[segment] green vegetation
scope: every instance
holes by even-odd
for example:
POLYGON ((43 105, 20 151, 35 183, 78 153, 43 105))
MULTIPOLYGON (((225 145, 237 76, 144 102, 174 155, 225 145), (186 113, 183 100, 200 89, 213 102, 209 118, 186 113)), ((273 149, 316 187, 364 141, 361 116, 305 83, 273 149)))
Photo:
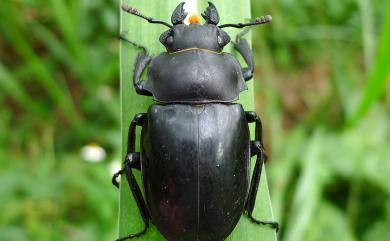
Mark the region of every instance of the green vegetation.
POLYGON ((279 238, 286 241, 351 240, 375 241, 387 240, 390 235, 390 174, 389 149, 390 144, 389 119, 389 99, 384 93, 389 91, 385 81, 389 78, 390 50, 389 52, 390 6, 383 1, 373 2, 363 1, 263 1, 257 3, 253 8, 259 10, 254 14, 259 14, 265 10, 272 12, 274 21, 269 32, 255 30, 253 43, 257 57, 259 81, 257 94, 259 110, 262 110, 269 136, 271 163, 268 167, 272 200, 275 215, 283 225, 279 238))
MULTIPOLYGON (((272 14, 275 19, 271 25, 252 29, 252 41, 257 60, 255 89, 257 110, 262 116, 266 132, 266 146, 271 158, 267 168, 274 215, 283 224, 279 239, 289 241, 336 240, 385 241, 390 235, 390 154, 389 121, 390 107, 388 79, 389 73, 390 4, 385 0, 303 1, 261 0, 252 3, 253 16, 272 14)), ((0 186, 0 240, 60 240, 111 240, 117 233, 118 192, 111 186, 109 167, 112 160, 120 160, 121 145, 119 80, 118 3, 114 1, 93 0, 5 0, 0 3, 0 186), (96 142, 107 151, 105 162, 95 163, 85 162, 80 154, 81 147, 96 142)), ((151 27, 139 20, 140 32, 151 27)))

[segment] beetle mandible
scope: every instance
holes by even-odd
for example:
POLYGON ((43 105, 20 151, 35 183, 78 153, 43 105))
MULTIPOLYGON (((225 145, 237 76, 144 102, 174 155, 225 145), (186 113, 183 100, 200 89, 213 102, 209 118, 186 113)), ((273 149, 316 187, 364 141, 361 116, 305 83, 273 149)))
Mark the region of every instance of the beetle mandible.
POLYGON ((266 159, 262 138, 262 125, 260 119, 254 111, 245 112, 241 105, 233 102, 239 98, 239 93, 247 89, 246 82, 252 78, 254 69, 254 59, 247 41, 239 34, 233 45, 242 56, 247 65, 244 69, 233 55, 223 52, 223 48, 230 42, 230 36, 222 29, 227 27, 240 28, 267 23, 273 19, 269 15, 244 23, 219 25, 219 16, 215 5, 210 2, 208 7, 202 15, 206 24, 200 25, 196 18, 192 18, 193 23, 187 25, 183 23, 187 15, 182 2, 176 7, 171 18, 172 25, 166 22, 148 17, 128 5, 122 5, 122 10, 142 18, 150 23, 166 25, 169 29, 160 35, 160 41, 168 50, 155 57, 149 56, 146 48, 122 36, 122 39, 143 50, 137 57, 133 75, 133 82, 136 92, 141 95, 153 96, 157 103, 150 106, 146 113, 137 114, 131 122, 128 133, 127 153, 122 170, 115 174, 112 180, 113 184, 118 187, 117 177, 124 173, 145 225, 142 231, 117 239, 119 241, 138 237, 146 233, 151 221, 168 241, 223 241, 233 230, 243 212, 255 223, 269 225, 278 230, 278 223, 269 221, 259 221, 252 216, 263 165, 266 159), (140 152, 135 151, 135 131, 137 126, 142 127, 140 152), (133 174, 133 169, 141 170, 144 192, 143 196, 133 174), (248 124, 255 122, 255 140, 251 141, 248 124), (253 155, 257 157, 252 176, 250 179, 250 159, 253 155), (147 79, 142 80, 141 75, 148 68, 147 79))

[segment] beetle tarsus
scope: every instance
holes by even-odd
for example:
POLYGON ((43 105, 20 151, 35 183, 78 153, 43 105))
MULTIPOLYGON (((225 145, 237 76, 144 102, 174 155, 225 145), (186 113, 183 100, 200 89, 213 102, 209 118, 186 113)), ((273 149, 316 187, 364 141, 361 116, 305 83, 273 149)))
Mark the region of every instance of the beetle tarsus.
POLYGON ((263 221, 255 219, 251 214, 248 214, 249 219, 254 223, 261 225, 266 225, 270 226, 276 230, 276 232, 279 232, 280 226, 278 222, 272 221, 263 221))
POLYGON ((126 37, 126 33, 121 33, 119 37, 119 39, 128 43, 142 50, 145 54, 146 55, 148 55, 148 49, 144 46, 131 40, 126 37))
POLYGON ((148 226, 149 225, 145 225, 144 229, 141 231, 137 233, 133 234, 131 234, 127 236, 120 238, 116 239, 116 241, 124 241, 124 240, 136 238, 141 236, 145 234, 147 230, 148 226))
POLYGON ((152 59, 152 57, 148 56, 148 49, 144 46, 133 41, 127 38, 126 39, 125 33, 123 33, 119 36, 120 40, 124 41, 142 50, 142 53, 138 53, 134 68, 133 77, 133 84, 137 94, 148 96, 152 96, 152 93, 151 93, 145 89, 144 89, 141 77, 143 73, 146 68, 150 63, 152 59))
POLYGON ((117 178, 121 175, 122 175, 124 170, 122 169, 120 170, 113 175, 112 179, 112 183, 115 187, 119 189, 119 181, 118 183, 117 178))

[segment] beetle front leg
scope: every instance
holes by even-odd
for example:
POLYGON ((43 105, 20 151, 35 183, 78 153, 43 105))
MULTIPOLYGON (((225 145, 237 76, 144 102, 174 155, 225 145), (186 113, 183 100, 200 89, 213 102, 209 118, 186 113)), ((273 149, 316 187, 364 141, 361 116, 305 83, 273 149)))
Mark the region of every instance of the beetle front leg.
POLYGON ((136 60, 134 68, 133 77, 133 84, 135 89, 137 93, 141 95, 152 96, 152 93, 144 89, 143 84, 141 77, 144 71, 145 71, 147 67, 150 63, 152 59, 153 58, 148 55, 148 51, 146 47, 139 44, 126 38, 124 33, 123 32, 120 36, 121 40, 130 44, 142 50, 142 52, 138 54, 136 60))
POLYGON ((146 231, 149 226, 150 215, 149 214, 146 203, 143 198, 142 193, 138 184, 132 171, 133 168, 140 169, 140 153, 135 151, 136 130, 136 126, 142 126, 146 118, 146 113, 140 113, 135 116, 130 125, 128 133, 127 152, 126 157, 124 163, 124 168, 120 171, 114 175, 112 181, 115 186, 119 187, 119 183, 115 180, 118 176, 124 173, 126 177, 129 187, 132 193, 145 225, 143 230, 137 233, 133 234, 117 239, 116 241, 124 241, 124 240, 138 237, 146 233, 146 231))
POLYGON ((250 80, 253 76, 254 70, 254 59, 252 51, 250 48, 249 44, 246 39, 242 38, 241 35, 238 35, 236 41, 237 42, 233 42, 235 49, 241 54, 245 61, 248 67, 244 68, 242 68, 242 72, 244 80, 246 81, 250 80))
POLYGON ((255 112, 246 112, 246 118, 249 124, 250 123, 256 122, 255 133, 255 140, 251 142, 251 156, 256 155, 256 161, 250 185, 249 193, 245 208, 246 209, 249 219, 255 223, 263 225, 270 225, 278 231, 279 229, 279 223, 272 221, 262 221, 258 220, 252 216, 253 211, 255 206, 256 199, 261 177, 263 166, 267 158, 264 147, 262 137, 262 125, 261 120, 255 112))
POLYGON ((133 84, 135 89, 137 93, 141 95, 152 96, 152 93, 143 88, 143 82, 141 79, 142 74, 150 63, 152 59, 153 58, 149 56, 148 57, 146 53, 139 53, 137 57, 134 69, 133 78, 133 84))

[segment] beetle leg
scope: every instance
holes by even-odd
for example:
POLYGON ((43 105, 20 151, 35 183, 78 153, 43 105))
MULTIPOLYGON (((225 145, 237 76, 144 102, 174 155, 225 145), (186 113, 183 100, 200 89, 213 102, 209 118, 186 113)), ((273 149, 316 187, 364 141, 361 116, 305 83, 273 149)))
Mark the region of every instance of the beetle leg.
POLYGON ((143 80, 141 80, 141 77, 143 73, 152 60, 152 57, 148 56, 144 53, 139 53, 137 57, 136 62, 134 67, 133 78, 133 84, 135 89, 137 93, 141 95, 152 96, 152 93, 151 93, 145 89, 144 88, 143 84, 143 80))
POLYGON ((265 150, 263 142, 263 132, 262 123, 260 117, 253 111, 250 111, 246 112, 246 118, 249 124, 255 122, 256 126, 255 127, 255 140, 258 140, 260 143, 261 148, 264 158, 265 163, 267 159, 268 158, 265 152, 265 150))
POLYGON ((248 67, 244 68, 242 68, 242 72, 244 80, 246 81, 250 80, 253 76, 254 68, 254 59, 253 54, 250 48, 249 44, 246 39, 242 38, 242 36, 238 35, 235 43, 234 41, 233 44, 236 50, 241 54, 245 61, 248 67))
MULTIPOLYGON (((128 133, 127 152, 126 158, 124 164, 124 168, 115 175, 113 179, 116 183, 116 177, 123 173, 125 173, 128 184, 133 195, 143 220, 145 226, 143 230, 137 233, 133 234, 117 239, 116 241, 122 241, 124 240, 138 237, 146 233, 146 231, 149 226, 150 215, 149 214, 146 203, 143 198, 142 193, 138 185, 132 170, 133 168, 140 169, 140 153, 135 151, 136 126, 142 126, 144 122, 146 117, 146 113, 140 113, 135 116, 130 125, 128 133)), ((114 186, 115 184, 113 180, 114 186)))
POLYGON ((132 41, 125 37, 125 33, 120 34, 120 39, 142 50, 142 52, 138 54, 136 60, 134 68, 133 77, 133 84, 135 89, 137 93, 141 95, 152 96, 152 94, 148 91, 144 89, 141 78, 142 75, 145 70, 150 63, 152 59, 153 58, 148 55, 148 51, 146 47, 132 41))
MULTIPOLYGON (((142 126, 144 121, 146 117, 146 113, 140 113, 135 115, 129 127, 128 134, 127 151, 127 155, 130 153, 134 153, 135 151, 135 129, 137 125, 142 126)), ((125 168, 122 168, 122 169, 115 173, 112 178, 112 184, 118 188, 119 188, 119 183, 117 180, 118 177, 123 174, 125 168)), ((136 169, 140 170, 140 163, 138 160, 138 164, 133 166, 132 168, 136 168, 136 169)), ((126 164, 126 159, 124 163, 126 164)))
POLYGON ((279 232, 280 226, 278 222, 272 221, 261 221, 254 218, 253 216, 249 215, 248 216, 252 222, 253 222, 260 225, 268 225, 275 229, 276 233, 279 232))
POLYGON ((131 40, 126 37, 126 35, 127 31, 121 33, 119 39, 132 45, 142 50, 145 54, 145 55, 149 55, 148 52, 148 51, 147 47, 144 46, 131 40))
POLYGON ((119 189, 119 182, 117 180, 118 177, 123 174, 124 169, 122 169, 120 170, 113 175, 112 179, 112 183, 115 187, 119 189))
POLYGON ((260 141, 257 141, 257 140, 252 142, 251 149, 251 153, 255 153, 256 157, 256 161, 250 185, 249 193, 248 198, 246 204, 246 209, 248 213, 249 216, 251 216, 254 209, 256 199, 259 185, 261 177, 263 165, 264 163, 264 153, 261 147, 260 141))
POLYGON ((249 124, 250 123, 256 122, 255 133, 255 141, 251 141, 251 156, 257 155, 256 162, 252 176, 250 185, 249 194, 246 205, 246 209, 249 216, 251 216, 255 205, 256 198, 261 176, 263 164, 267 157, 266 156, 262 140, 262 127, 261 120, 255 112, 249 111, 251 112, 246 112, 246 118, 249 124))
POLYGON ((261 141, 256 140, 252 142, 251 143, 251 155, 253 154, 257 156, 256 158, 256 162, 251 182, 249 194, 246 205, 246 209, 248 216, 252 222, 262 225, 269 225, 274 228, 278 233, 279 229, 279 223, 274 221, 262 221, 258 220, 252 216, 255 204, 258 189, 261 177, 262 169, 265 161, 264 150, 260 142, 261 141))
POLYGON ((149 223, 150 217, 146 204, 146 203, 143 198, 142 193, 133 173, 132 170, 135 166, 137 166, 140 161, 140 157, 139 153, 129 153, 126 158, 124 172, 131 191, 134 197, 139 210, 143 220, 144 224, 145 225, 143 230, 137 233, 128 235, 124 237, 118 239, 115 241, 122 241, 124 240, 138 237, 146 233, 147 228, 149 227, 149 223))
POLYGON ((255 137, 255 141, 251 141, 251 156, 256 155, 256 161, 250 185, 249 193, 245 208, 250 219, 252 221, 258 224, 265 225, 270 225, 278 231, 279 229, 279 225, 277 222, 269 221, 262 221, 255 219, 252 215, 255 205, 258 189, 260 182, 262 171, 263 165, 267 158, 264 147, 262 139, 262 124, 260 119, 255 112, 246 112, 246 118, 249 124, 250 123, 256 122, 255 137))

